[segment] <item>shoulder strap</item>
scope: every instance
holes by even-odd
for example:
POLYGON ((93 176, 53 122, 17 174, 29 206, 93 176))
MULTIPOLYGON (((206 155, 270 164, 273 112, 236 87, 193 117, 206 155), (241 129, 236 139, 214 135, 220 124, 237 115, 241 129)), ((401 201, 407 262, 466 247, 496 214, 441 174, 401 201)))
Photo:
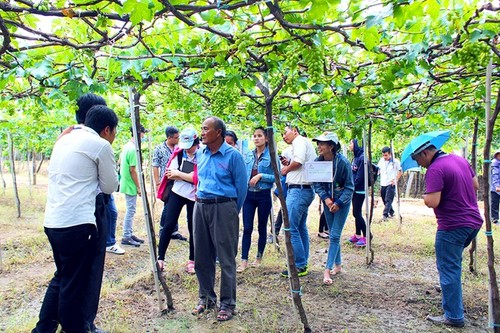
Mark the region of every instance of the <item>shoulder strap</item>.
POLYGON ((177 155, 178 165, 178 170, 180 170, 183 158, 183 156, 184 150, 180 151, 177 155))

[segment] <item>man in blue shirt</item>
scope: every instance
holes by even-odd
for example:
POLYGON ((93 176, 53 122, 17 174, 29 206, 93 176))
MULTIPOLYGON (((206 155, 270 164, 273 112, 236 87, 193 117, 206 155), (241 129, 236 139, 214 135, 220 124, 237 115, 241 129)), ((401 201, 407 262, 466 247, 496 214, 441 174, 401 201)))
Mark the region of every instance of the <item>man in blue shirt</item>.
POLYGON ((198 177, 196 199, 193 218, 195 267, 197 277, 199 284, 199 302, 192 313, 198 315, 208 309, 216 306, 217 298, 214 290, 216 257, 218 257, 221 268, 220 299, 220 309, 217 316, 218 321, 225 321, 232 318, 236 304, 236 259, 238 243, 239 223, 238 215, 246 196, 248 180, 246 174, 246 168, 242 155, 235 149, 225 142, 226 128, 225 124, 221 119, 211 116, 203 121, 201 133, 202 142, 206 146, 198 150, 197 157, 198 177))

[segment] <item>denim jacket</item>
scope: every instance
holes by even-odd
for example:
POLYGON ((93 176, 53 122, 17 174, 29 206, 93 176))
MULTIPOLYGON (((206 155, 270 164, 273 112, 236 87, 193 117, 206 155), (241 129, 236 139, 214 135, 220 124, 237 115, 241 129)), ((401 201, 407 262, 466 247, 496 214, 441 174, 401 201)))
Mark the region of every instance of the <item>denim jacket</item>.
MULTIPOLYGON (((274 172, 271 163, 270 154, 267 145, 259 160, 258 165, 258 173, 262 173, 262 178, 258 181, 257 185, 261 190, 272 189, 275 180, 274 172)), ((244 158, 245 162, 248 182, 250 181, 252 170, 255 160, 255 149, 247 153, 244 158)))
MULTIPOLYGON (((350 204, 353 195, 354 189, 353 177, 351 168, 351 164, 343 154, 337 153, 333 162, 333 169, 334 177, 333 181, 334 187, 332 196, 332 183, 320 182, 322 183, 314 182, 313 185, 313 189, 323 201, 330 197, 338 207, 342 207, 350 204)), ((319 156, 315 161, 324 161, 323 156, 319 156)))

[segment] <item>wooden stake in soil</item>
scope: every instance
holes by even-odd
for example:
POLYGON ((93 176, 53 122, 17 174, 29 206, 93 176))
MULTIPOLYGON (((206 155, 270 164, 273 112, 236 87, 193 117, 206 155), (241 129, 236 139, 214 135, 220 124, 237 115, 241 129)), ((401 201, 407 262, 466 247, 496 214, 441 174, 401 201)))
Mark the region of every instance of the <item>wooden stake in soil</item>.
POLYGON ((483 183, 484 199, 484 212, 486 223, 487 249, 488 257, 489 287, 489 326, 492 327, 495 333, 500 333, 500 298, 497 280, 497 275, 494 265, 495 261, 494 254, 494 244, 490 214, 490 197, 489 193, 490 181, 489 177, 491 160, 490 159, 492 135, 496 120, 500 111, 500 90, 498 91, 496 105, 493 113, 490 117, 491 99, 491 85, 492 63, 491 58, 487 68, 486 89, 486 105, 485 109, 486 131, 486 139, 483 156, 483 171, 484 179, 483 183))
MULTIPOLYGON (((477 172, 477 147, 478 127, 479 121, 477 116, 474 122, 474 127, 472 144, 471 155, 472 155, 471 162, 474 172, 477 172)), ((477 244, 477 236, 472 240, 469 252, 469 271, 475 273, 473 272, 477 272, 477 250, 476 252, 477 244)), ((464 158, 468 158, 465 155, 464 158)), ((477 196, 477 190, 476 193, 477 196)))
MULTIPOLYGON (((266 120, 269 144, 269 150, 275 178, 275 182, 278 189, 279 197, 282 209, 283 225, 283 229, 285 232, 285 242, 288 266, 290 286, 293 301, 299 313, 300 318, 304 328, 304 332, 312 332, 307 319, 306 313, 301 300, 302 293, 296 265, 295 265, 293 248, 291 242, 289 229, 290 227, 286 205, 280 180, 280 175, 276 157, 277 157, 275 148, 272 107, 273 100, 279 91, 281 90, 285 83, 287 78, 285 75, 276 88, 271 93, 269 90, 256 76, 252 76, 254 81, 265 97, 266 120)), ((268 7, 271 6, 271 11, 280 9, 269 3, 267 3, 268 7)))
POLYGON ((154 225, 151 216, 151 212, 149 206, 142 167, 142 156, 140 148, 140 135, 137 127, 140 122, 139 111, 139 101, 140 95, 133 89, 129 87, 129 94, 130 110, 135 147, 136 147, 137 164, 137 168, 139 176, 139 181, 142 195, 141 196, 144 210, 146 225, 146 229, 149 243, 150 255, 154 272, 155 287, 157 295, 159 308, 162 313, 170 311, 174 309, 172 296, 161 271, 160 271, 156 261, 157 256, 156 247, 156 242, 154 230, 154 225), (161 298, 159 283, 163 287, 167 302, 167 309, 164 309, 161 298))
POLYGON ((17 209, 17 214, 18 212, 17 218, 21 218, 21 205, 18 191, 16 174, 15 167, 14 150, 13 145, 13 141, 12 136, 10 132, 7 132, 8 141, 9 149, 9 153, 11 172, 13 183, 14 194, 15 196, 15 201, 17 209))

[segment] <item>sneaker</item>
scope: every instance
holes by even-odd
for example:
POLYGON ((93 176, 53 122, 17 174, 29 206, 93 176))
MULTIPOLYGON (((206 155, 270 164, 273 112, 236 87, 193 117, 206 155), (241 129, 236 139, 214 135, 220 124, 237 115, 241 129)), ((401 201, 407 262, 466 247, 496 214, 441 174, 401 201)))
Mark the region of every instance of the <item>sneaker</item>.
MULTIPOLYGON (((297 269, 298 273, 298 276, 301 277, 308 275, 308 267, 306 266, 307 267, 299 268, 297 269)), ((289 273, 287 269, 285 269, 285 270, 281 272, 281 276, 289 278, 289 273)))
POLYGON ((141 243, 137 242, 130 237, 128 238, 122 238, 121 244, 124 245, 128 245, 132 246, 139 247, 141 243))
POLYGON ((178 232, 175 232, 171 235, 171 239, 174 239, 183 241, 187 241, 187 238, 183 236, 183 235, 178 232))
POLYGON ((138 243, 143 244, 144 242, 144 240, 134 235, 133 236, 132 234, 131 239, 138 243))
POLYGON ((358 242, 360 238, 359 238, 355 235, 351 236, 348 240, 348 242, 349 242, 353 244, 354 244, 358 242))
POLYGON ((116 244, 111 246, 106 247, 106 252, 115 254, 119 255, 123 255, 125 252, 125 250, 120 247, 116 244))
POLYGON ((495 219, 496 220, 492 220, 492 223, 496 225, 500 224, 499 223, 499 220, 495 219))
POLYGON ((365 237, 361 237, 354 245, 357 247, 365 247, 366 245, 366 239, 365 237))
POLYGON ((465 325, 464 321, 452 321, 447 318, 443 315, 437 316, 433 316, 427 315, 426 319, 431 322, 438 325, 445 325, 453 327, 464 327, 465 325))

